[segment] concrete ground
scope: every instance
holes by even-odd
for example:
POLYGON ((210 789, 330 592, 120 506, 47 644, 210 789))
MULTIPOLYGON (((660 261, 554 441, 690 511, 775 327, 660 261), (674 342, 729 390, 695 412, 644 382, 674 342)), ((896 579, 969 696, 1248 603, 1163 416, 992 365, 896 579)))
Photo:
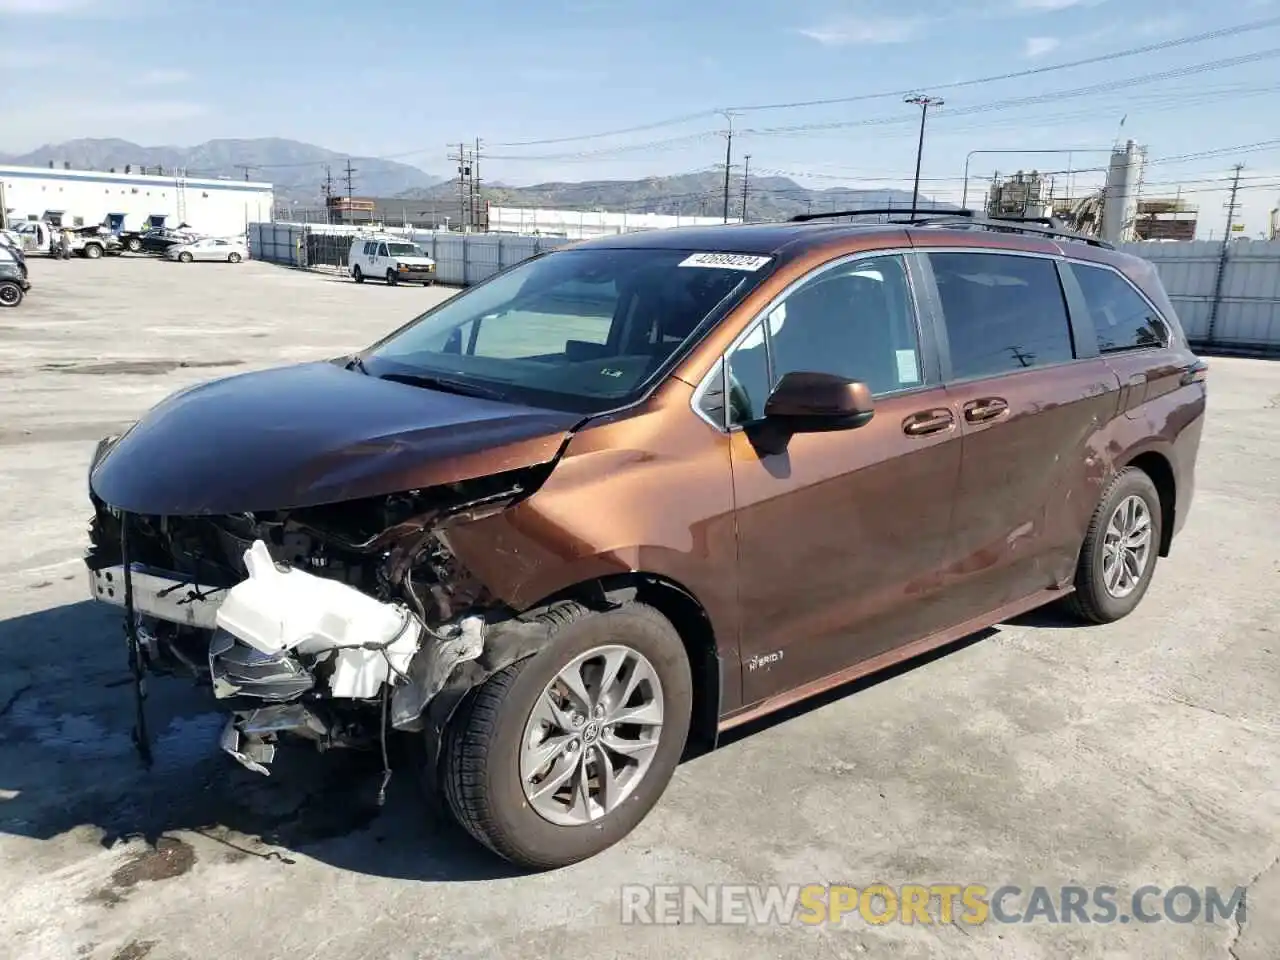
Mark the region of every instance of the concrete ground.
POLYGON ((419 807, 408 775, 397 776, 381 813, 370 805, 368 766, 361 758, 290 753, 269 780, 241 770, 214 748, 220 718, 203 696, 178 680, 154 682, 150 707, 158 763, 142 772, 129 744, 132 710, 119 616, 89 603, 79 557, 85 543, 87 462, 95 441, 183 384, 255 367, 338 354, 364 344, 447 293, 365 284, 262 265, 183 265, 131 258, 31 264, 35 288, 22 308, 0 312, 0 947, 0 957, 153 960, 549 956, 1080 958, 1277 957, 1280 920, 1280 363, 1214 359, 1195 507, 1185 532, 1137 613, 1112 627, 1080 628, 1035 615, 755 730, 680 768, 660 804, 628 840, 593 860, 553 874, 518 875, 419 807), (855 916, 836 926, 726 925, 622 926, 622 884, 813 883, 1087 885, 1250 888, 1245 923, 872 925, 855 916))

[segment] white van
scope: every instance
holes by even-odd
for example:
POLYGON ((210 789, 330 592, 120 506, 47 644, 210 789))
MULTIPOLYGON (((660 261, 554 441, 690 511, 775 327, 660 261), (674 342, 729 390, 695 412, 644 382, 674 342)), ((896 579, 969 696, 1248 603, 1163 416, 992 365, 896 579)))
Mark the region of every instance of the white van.
POLYGON ((402 238, 388 237, 355 237, 348 255, 349 273, 358 284, 368 277, 384 279, 390 286, 402 281, 411 282, 420 282, 429 287, 435 280, 435 261, 416 245, 402 238))

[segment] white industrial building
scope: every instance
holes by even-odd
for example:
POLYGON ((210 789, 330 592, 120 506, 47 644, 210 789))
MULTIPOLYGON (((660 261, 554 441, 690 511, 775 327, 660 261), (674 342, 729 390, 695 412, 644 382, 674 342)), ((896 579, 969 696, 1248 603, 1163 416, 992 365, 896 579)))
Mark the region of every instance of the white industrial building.
POLYGON ((170 227, 185 223, 197 231, 211 235, 235 235, 244 233, 249 222, 271 221, 273 209, 273 187, 271 183, 164 175, 152 175, 0 165, 0 204, 9 222, 44 219, 67 227, 106 224, 117 230, 140 230, 153 218, 170 227))
MULTIPOLYGON (((721 217, 668 215, 664 214, 520 208, 490 205, 487 209, 488 232, 557 237, 579 240, 653 229, 662 229, 686 226, 721 224, 725 221, 721 217)), ((738 218, 729 218, 730 223, 740 222, 738 218)))

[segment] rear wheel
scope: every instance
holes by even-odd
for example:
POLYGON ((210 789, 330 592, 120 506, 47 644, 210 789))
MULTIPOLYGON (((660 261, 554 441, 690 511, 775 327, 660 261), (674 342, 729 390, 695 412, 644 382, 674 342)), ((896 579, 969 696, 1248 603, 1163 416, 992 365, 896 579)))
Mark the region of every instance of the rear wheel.
POLYGON ((183 252, 179 254, 179 260, 184 263, 189 263, 193 262, 193 255, 188 252, 183 252))
POLYGON ((240 254, 232 252, 228 257, 228 262, 233 263, 238 263, 242 260, 240 254))
POLYGON ((1153 575, 1162 534, 1162 515, 1159 495, 1150 477, 1138 467, 1128 467, 1121 471, 1111 482, 1092 518, 1080 555, 1070 605, 1081 618, 1094 623, 1112 622, 1126 616, 1138 605, 1148 588, 1153 575))
POLYGON ((390 286, 396 285, 398 281, 398 277, 395 271, 389 268, 386 275, 386 283, 390 286))
POLYGON ((357 264, 352 270, 352 274, 353 280, 357 283, 362 283, 365 278, 363 273, 360 267, 357 264))
POLYGON ((142 244, 140 238, 132 237, 126 240, 126 249, 130 252, 136 253, 140 251, 142 247, 142 244))
POLYGON ((24 296, 24 292, 19 284, 9 281, 0 281, 0 307, 17 307, 22 301, 24 296))
POLYGON ((443 763, 445 796, 455 817, 476 839, 506 859, 523 866, 542 869, 558 867, 590 857, 622 839, 643 819, 667 786, 683 750, 689 726, 692 700, 691 672, 682 641, 669 621, 650 606, 632 603, 601 614, 570 603, 548 613, 554 633, 543 650, 498 672, 480 687, 448 728, 443 763))

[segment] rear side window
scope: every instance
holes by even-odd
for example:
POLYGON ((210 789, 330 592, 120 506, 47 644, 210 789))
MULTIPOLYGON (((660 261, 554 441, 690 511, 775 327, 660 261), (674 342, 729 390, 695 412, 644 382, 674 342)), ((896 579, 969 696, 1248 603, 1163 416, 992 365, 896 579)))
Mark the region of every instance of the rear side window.
POLYGON ((364 245, 364 255, 371 256, 375 254, 376 250, 376 243, 371 241, 366 241, 364 245))
POLYGON ((1100 352, 1105 353, 1165 345, 1168 339, 1166 327, 1153 307, 1119 274, 1108 268, 1073 263, 1071 268, 1081 288, 1096 334, 1100 352))
POLYGON ((938 253, 929 255, 940 295, 951 356, 952 378, 957 380, 998 375, 1073 360, 1074 354, 1068 315, 1055 263, 1050 259, 1001 254, 975 253, 938 253))

